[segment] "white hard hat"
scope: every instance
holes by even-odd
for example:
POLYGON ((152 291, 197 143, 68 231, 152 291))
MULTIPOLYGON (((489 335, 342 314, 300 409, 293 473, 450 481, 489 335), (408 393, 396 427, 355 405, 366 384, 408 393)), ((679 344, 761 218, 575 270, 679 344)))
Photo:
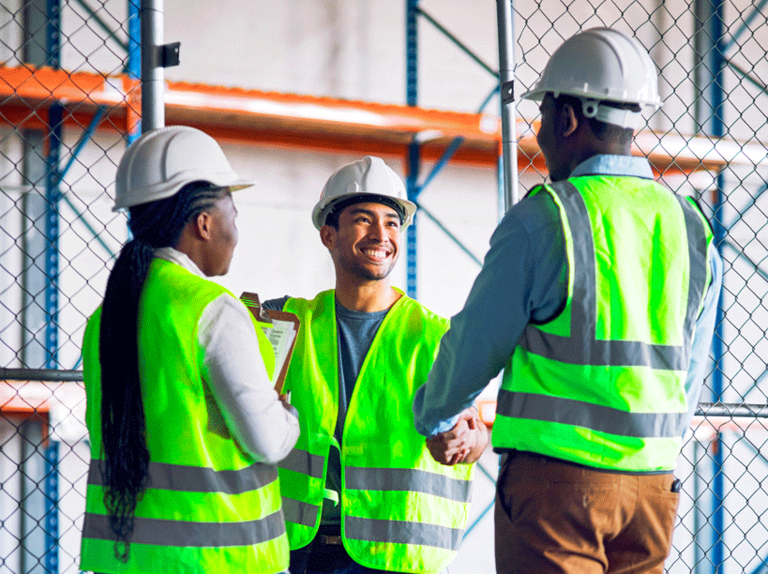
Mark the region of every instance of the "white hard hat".
POLYGON ((406 190, 400 177, 378 157, 367 156, 342 167, 332 174, 324 186, 319 200, 312 212, 312 219, 315 226, 319 231, 325 223, 328 215, 336 204, 345 200, 359 197, 362 199, 371 196, 370 201, 388 204, 399 207, 403 219, 401 230, 408 226, 417 208, 416 204, 408 200, 406 190))
POLYGON ((115 211, 121 209, 170 197, 187 184, 200 181, 207 182, 220 187, 227 187, 232 191, 251 186, 254 182, 242 179, 234 172, 219 145, 212 137, 197 129, 184 126, 175 126, 153 129, 143 134, 128 147, 119 164, 116 177, 115 211))
POLYGON ((658 92, 658 81, 656 68, 649 54, 636 40, 617 30, 606 28, 593 28, 576 34, 567 40, 553 53, 534 88, 520 96, 525 99, 540 100, 549 92, 556 97, 565 94, 581 98, 586 117, 594 117, 604 122, 622 126, 636 128, 642 118, 640 113, 599 105, 602 101, 649 106, 657 110, 661 104, 658 92))

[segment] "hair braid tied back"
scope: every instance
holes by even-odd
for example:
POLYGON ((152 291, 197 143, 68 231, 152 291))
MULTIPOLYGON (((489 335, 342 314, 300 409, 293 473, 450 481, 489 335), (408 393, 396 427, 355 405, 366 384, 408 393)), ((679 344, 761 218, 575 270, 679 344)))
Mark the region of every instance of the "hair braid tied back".
POLYGON ((101 369, 101 426, 103 457, 100 467, 105 490, 104 503, 109 514, 109 524, 116 538, 114 555, 125 564, 128 560, 136 506, 149 482, 149 453, 145 436, 145 420, 139 371, 138 326, 140 296, 156 248, 176 246, 186 225, 201 213, 212 209, 229 191, 204 182, 195 182, 185 186, 176 194, 168 198, 131 207, 129 225, 134 238, 123 246, 108 279, 101 315, 99 349, 101 369))

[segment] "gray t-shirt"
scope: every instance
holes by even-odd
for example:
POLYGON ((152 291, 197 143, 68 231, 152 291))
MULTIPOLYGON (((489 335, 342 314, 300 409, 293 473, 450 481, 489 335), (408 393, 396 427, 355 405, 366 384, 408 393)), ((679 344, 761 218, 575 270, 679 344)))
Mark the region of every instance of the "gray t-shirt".
MULTIPOLYGON (((363 363, 374 338, 388 310, 372 312, 363 312, 351 310, 344 307, 336 300, 335 305, 336 311, 339 370, 339 406, 335 435, 337 441, 341 444, 348 405, 363 363)), ((341 471, 340 452, 335 448, 331 448, 329 455, 326 489, 340 493, 341 487, 341 471)), ((323 508, 321 525, 340 524, 341 507, 326 497, 323 508)), ((281 298, 264 301, 263 306, 268 309, 282 310, 290 295, 281 298)))

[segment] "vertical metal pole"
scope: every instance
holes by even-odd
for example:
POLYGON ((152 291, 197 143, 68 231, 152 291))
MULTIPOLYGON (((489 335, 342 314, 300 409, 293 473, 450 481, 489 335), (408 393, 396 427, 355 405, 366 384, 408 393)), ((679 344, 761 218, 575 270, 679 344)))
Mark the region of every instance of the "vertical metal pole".
MULTIPOLYGON (((695 13, 698 25, 695 36, 695 53, 697 57, 697 64, 694 69, 694 77, 697 93, 695 112, 699 129, 714 137, 720 137, 724 134, 723 71, 725 66, 723 28, 723 0, 698 0, 695 4, 695 13)), ((722 436, 718 432, 712 440, 712 504, 711 508, 712 542, 712 572, 718 574, 722 572, 724 555, 724 459, 722 436)), ((715 402, 722 400, 723 378, 720 366, 723 356, 723 311, 718 307, 712 351, 715 361, 711 384, 711 400, 715 402)), ((724 180, 722 170, 717 177, 717 188, 713 194, 713 227, 715 244, 719 249, 725 234, 723 225, 724 207, 724 180)))
POLYGON ((141 31, 141 68, 142 102, 141 106, 142 116, 142 133, 152 129, 164 126, 164 70, 160 61, 160 50, 163 43, 163 5, 162 0, 141 0, 140 9, 141 31))
MULTIPOLYGON (((724 131, 723 118, 723 71, 725 66, 723 28, 723 0, 694 0, 695 25, 694 38, 694 51, 695 63, 693 72, 695 92, 694 112, 698 130, 714 137, 721 137, 724 131)), ((710 444, 712 452, 711 503, 709 508, 711 529, 711 555, 712 573, 717 574, 722 573, 724 552, 724 461, 722 436, 717 432, 710 444)), ((709 401, 716 402, 722 400, 723 380, 721 365, 724 353, 723 342, 723 313, 718 305, 712 349, 715 363, 711 381, 709 401)), ((721 171, 717 177, 717 188, 713 193, 713 226, 715 246, 719 249, 725 234, 723 225, 724 217, 724 179, 721 171)))
MULTIPOLYGON (((44 189, 48 167, 47 162, 46 131, 38 129, 22 129, 21 138, 23 149, 23 174, 25 182, 32 188, 23 194, 22 207, 23 216, 22 261, 21 281, 23 302, 21 314, 22 336, 20 357, 23 368, 44 368, 47 361, 47 343, 45 339, 47 322, 45 298, 48 278, 45 273, 48 250, 47 238, 43 227, 47 219, 46 195, 44 189)), ((52 36, 48 29, 48 0, 30 0, 24 4, 23 21, 24 36, 23 41, 22 56, 24 63, 36 66, 50 66, 49 41, 52 36)))
POLYGON ((514 72, 515 64, 514 49, 513 0, 497 0, 497 18, 499 53, 499 66, 501 102, 502 140, 502 175, 504 184, 505 212, 518 201, 518 184, 516 134, 514 95, 514 72))
POLYGON ((52 103, 48 111, 48 145, 46 179, 46 220, 45 224, 46 244, 46 258, 45 267, 46 279, 46 295, 45 306, 47 319, 46 324, 46 358, 45 369, 58 369, 58 315, 59 299, 58 286, 59 264, 59 219, 58 208, 61 196, 59 185, 59 165, 62 134, 63 108, 59 103, 52 103))
POLYGON ((43 459, 41 455, 43 438, 41 421, 39 417, 29 417, 17 428, 21 439, 21 457, 20 461, 21 483, 20 496, 21 520, 21 557, 20 570, 21 574, 45 574, 45 568, 50 541, 44 527, 46 520, 46 506, 44 490, 39 485, 45 480, 43 459))
MULTIPOLYGON (((128 0, 128 46, 126 71, 129 77, 133 79, 137 79, 141 77, 141 25, 139 0, 128 0)), ((138 138, 141 128, 141 120, 136 128, 128 133, 126 138, 128 144, 138 138)))
MULTIPOLYGON (((711 0, 713 6, 711 19, 712 37, 715 42, 715 48, 712 52, 712 68, 714 75, 712 86, 712 104, 715 111, 712 120, 712 135, 717 138, 724 136, 724 96, 723 75, 725 64, 723 49, 724 43, 724 0, 711 0)), ((714 505, 713 528, 716 539, 713 549, 713 562, 715 574, 721 574, 723 570, 724 555, 725 503, 724 466, 724 444, 722 435, 719 431, 715 438, 717 448, 714 455, 713 501, 714 505)), ((712 389, 715 400, 721 401, 723 392, 723 379, 720 364, 723 356, 722 337, 722 311, 718 305, 716 332, 713 343, 713 350, 716 360, 712 381, 712 389)), ((719 247, 724 239, 723 214, 724 176, 721 168, 717 178, 717 194, 714 208, 713 227, 715 245, 719 247)))
POLYGON ((59 442, 49 438, 49 445, 44 451, 45 463, 44 467, 45 487, 45 520, 46 542, 45 564, 46 574, 55 574, 59 572, 59 557, 58 553, 59 539, 59 514, 58 510, 59 490, 59 442))
MULTIPOLYGON (((417 237, 417 222, 418 212, 413 215, 410 226, 406 229, 407 261, 407 295, 413 299, 417 299, 417 256, 418 252, 417 237)), ((418 143, 410 143, 408 150, 408 174, 406 182, 406 187, 409 199, 416 202, 419 192, 419 187, 416 181, 420 170, 420 151, 418 143)))
POLYGON ((55 69, 60 69, 60 0, 47 0, 47 19, 46 32, 47 64, 55 69))
MULTIPOLYGON (((417 80, 418 54, 418 0, 407 0, 406 29, 406 103, 410 106, 416 106, 418 102, 417 80)), ((415 215, 411 224, 406 231, 407 235, 406 243, 407 251, 407 295, 412 298, 417 298, 417 220, 415 215)), ((420 145, 414 140, 408 146, 408 171, 406 181, 406 189, 410 200, 416 202, 419 192, 418 179, 420 168, 420 145)))
POLYGON ((698 439, 695 435, 691 440, 693 444, 693 463, 692 467, 693 491, 693 567, 690 574, 698 574, 700 570, 700 565, 702 562, 702 545, 699 536, 700 531, 703 527, 701 518, 702 514, 701 510, 698 504, 701 496, 701 485, 702 481, 698 471, 701 455, 701 447, 698 439))
MULTIPOLYGON (((59 261, 60 257, 59 242, 60 229, 59 206, 61 197, 60 186, 60 170, 59 166, 62 142, 63 108, 58 102, 54 102, 48 109, 48 146, 46 180, 46 222, 45 226, 46 242, 46 297, 45 306, 47 319, 46 326, 46 369, 59 369, 58 353, 59 305, 59 261)), ((44 456, 45 461, 44 514, 45 549, 44 562, 46 571, 50 574, 56 574, 59 570, 59 524, 58 517, 59 488, 58 465, 49 463, 49 455, 57 448, 52 440, 44 456)), ((61 13, 60 0, 47 0, 47 48, 49 65, 56 69, 60 69, 61 37, 61 13)))

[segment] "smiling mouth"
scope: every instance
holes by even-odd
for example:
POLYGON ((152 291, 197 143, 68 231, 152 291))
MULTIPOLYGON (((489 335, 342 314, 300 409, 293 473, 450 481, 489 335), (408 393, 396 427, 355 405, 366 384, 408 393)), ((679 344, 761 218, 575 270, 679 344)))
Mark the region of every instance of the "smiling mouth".
POLYGON ((381 249, 373 249, 367 248, 369 249, 361 249, 362 253, 372 259, 378 261, 382 261, 386 259, 389 255, 388 251, 381 249))

